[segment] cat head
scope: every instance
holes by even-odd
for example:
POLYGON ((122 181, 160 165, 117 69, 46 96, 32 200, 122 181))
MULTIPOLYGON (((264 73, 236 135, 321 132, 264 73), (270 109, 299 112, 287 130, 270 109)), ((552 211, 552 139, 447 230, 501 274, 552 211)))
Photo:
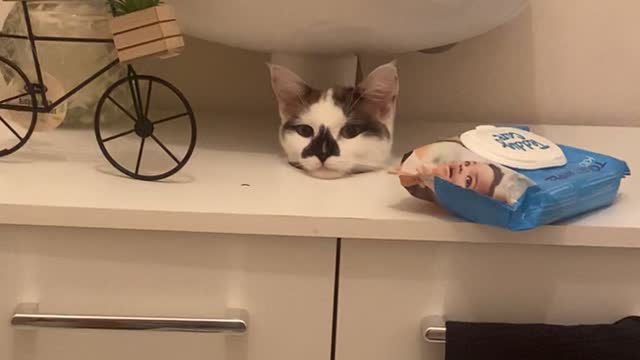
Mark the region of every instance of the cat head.
POLYGON ((355 87, 335 87, 322 91, 313 88, 291 70, 279 65, 270 65, 272 87, 278 102, 281 124, 279 138, 290 164, 320 178, 337 178, 356 173, 370 171, 385 167, 391 151, 397 99, 399 91, 399 79, 395 61, 378 67, 363 81, 355 87))

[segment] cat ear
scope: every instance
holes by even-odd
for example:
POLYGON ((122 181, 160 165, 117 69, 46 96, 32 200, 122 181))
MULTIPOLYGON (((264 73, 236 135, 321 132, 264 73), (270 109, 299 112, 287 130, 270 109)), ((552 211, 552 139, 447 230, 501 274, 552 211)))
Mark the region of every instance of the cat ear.
POLYGON ((267 64, 270 70, 271 76, 271 85, 278 102, 280 114, 284 121, 290 117, 296 115, 305 105, 305 97, 312 92, 312 88, 300 77, 292 71, 283 66, 272 64, 267 64))
POLYGON ((399 77, 395 60, 377 68, 369 74, 367 78, 362 81, 358 86, 359 91, 362 95, 361 100, 366 102, 367 108, 373 111, 381 119, 387 118, 391 111, 395 109, 395 106, 399 92, 399 77))

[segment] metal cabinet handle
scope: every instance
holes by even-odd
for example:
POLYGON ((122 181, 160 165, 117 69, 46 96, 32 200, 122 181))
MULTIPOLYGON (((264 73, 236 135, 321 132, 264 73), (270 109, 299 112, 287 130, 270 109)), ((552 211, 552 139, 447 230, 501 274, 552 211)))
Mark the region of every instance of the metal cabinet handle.
POLYGON ((11 325, 18 326, 48 328, 87 329, 122 330, 136 330, 178 332, 216 333, 235 334, 240 335, 247 332, 247 325, 245 321, 240 319, 181 318, 167 317, 143 317, 121 316, 76 315, 38 313, 37 304, 19 304, 11 320, 11 325))
POLYGON ((424 332, 424 337, 427 342, 434 343, 446 343, 446 333, 447 331, 445 327, 428 327, 424 332))

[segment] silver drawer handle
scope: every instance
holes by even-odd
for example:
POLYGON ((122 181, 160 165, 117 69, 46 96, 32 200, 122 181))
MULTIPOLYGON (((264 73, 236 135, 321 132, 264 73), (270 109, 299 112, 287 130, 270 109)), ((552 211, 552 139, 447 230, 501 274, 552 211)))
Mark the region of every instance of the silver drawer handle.
POLYGON ((18 326, 48 328, 87 329, 120 330, 136 330, 178 332, 217 333, 233 334, 240 335, 247 332, 247 325, 245 321, 240 319, 181 318, 165 317, 141 317, 119 316, 78 315, 46 314, 38 313, 36 304, 19 304, 11 320, 11 325, 18 326))

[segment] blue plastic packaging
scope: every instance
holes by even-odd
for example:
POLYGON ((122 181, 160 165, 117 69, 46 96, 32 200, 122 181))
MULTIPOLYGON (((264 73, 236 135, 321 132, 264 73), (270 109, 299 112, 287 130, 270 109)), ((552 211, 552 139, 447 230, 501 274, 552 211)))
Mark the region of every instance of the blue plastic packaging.
POLYGON ((415 188, 406 187, 413 195, 428 200, 436 201, 451 212, 469 221, 503 228, 516 231, 526 230, 564 220, 601 208, 609 206, 615 201, 622 179, 631 173, 625 162, 609 156, 567 146, 560 146, 568 161, 566 166, 536 170, 528 170, 510 169, 525 176, 533 182, 515 203, 510 204, 462 187, 436 176, 433 180, 434 199, 430 199, 415 188))

